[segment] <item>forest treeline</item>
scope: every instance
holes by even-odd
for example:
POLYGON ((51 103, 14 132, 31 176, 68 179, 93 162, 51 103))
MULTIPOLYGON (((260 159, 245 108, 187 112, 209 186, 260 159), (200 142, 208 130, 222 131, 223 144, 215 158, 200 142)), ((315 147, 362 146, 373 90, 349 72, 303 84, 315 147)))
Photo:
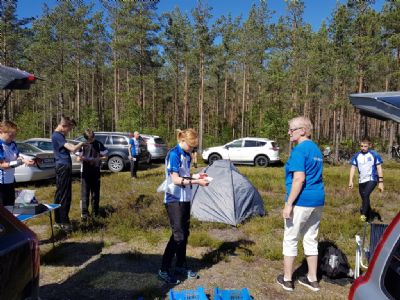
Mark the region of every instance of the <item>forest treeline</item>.
POLYGON ((223 143, 242 136, 257 136, 280 140, 286 139, 288 119, 301 114, 310 117, 315 126, 313 139, 336 148, 351 146, 363 136, 369 135, 381 149, 390 149, 391 145, 398 142, 399 125, 390 121, 381 121, 361 116, 350 104, 348 97, 349 93, 400 90, 400 1, 387 0, 378 12, 373 7, 373 1, 348 0, 344 3, 338 3, 328 19, 316 31, 303 20, 305 1, 286 1, 286 13, 277 19, 268 5, 269 1, 255 1, 246 16, 234 17, 228 14, 212 19, 213 11, 206 1, 199 1, 190 13, 182 12, 178 7, 171 11, 158 13, 156 0, 97 0, 96 4, 81 0, 59 0, 53 8, 44 5, 40 17, 21 19, 16 15, 18 0, 0 0, 1 63, 31 72, 41 78, 30 90, 14 92, 2 113, 2 117, 16 121, 20 128, 19 138, 38 136, 49 137, 61 114, 73 116, 79 125, 75 132, 90 126, 96 130, 127 131, 137 130, 151 134, 158 134, 173 143, 176 128, 194 127, 199 130, 201 147, 223 143))

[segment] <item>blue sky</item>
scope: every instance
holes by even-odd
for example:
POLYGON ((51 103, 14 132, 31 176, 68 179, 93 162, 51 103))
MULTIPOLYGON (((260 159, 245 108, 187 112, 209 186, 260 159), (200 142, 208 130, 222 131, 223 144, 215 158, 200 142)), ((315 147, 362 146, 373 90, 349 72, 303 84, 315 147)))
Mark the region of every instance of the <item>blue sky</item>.
MULTIPOLYGON (((328 22, 330 16, 337 2, 344 3, 344 0, 305 0, 305 9, 304 18, 305 22, 311 24, 314 30, 318 30, 321 24, 324 20, 328 22)), ((241 14, 246 17, 251 5, 260 0, 207 0, 208 4, 213 8, 212 13, 214 18, 230 13, 234 16, 237 16, 241 14)), ((17 13, 20 18, 27 17, 36 17, 41 15, 44 2, 51 7, 55 6, 57 4, 57 0, 19 0, 17 13)), ((190 13, 191 9, 196 6, 197 0, 160 0, 158 7, 158 12, 160 13, 173 10, 177 6, 184 12, 190 13)), ((280 16, 285 14, 285 9, 286 5, 284 0, 269 0, 268 3, 270 9, 275 11, 274 18, 273 20, 277 20, 280 16)), ((380 10, 384 0, 377 0, 375 6, 376 10, 380 10)), ((96 8, 100 9, 102 5, 99 5, 97 0, 84 0, 88 2, 96 3, 96 8)))

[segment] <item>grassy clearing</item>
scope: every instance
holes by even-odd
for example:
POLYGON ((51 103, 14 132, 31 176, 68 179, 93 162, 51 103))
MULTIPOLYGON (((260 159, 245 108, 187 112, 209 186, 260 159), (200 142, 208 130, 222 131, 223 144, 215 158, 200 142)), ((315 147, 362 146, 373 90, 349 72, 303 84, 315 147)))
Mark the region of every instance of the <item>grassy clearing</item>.
MULTIPOLYGON (((146 295, 146 299, 163 299, 167 290, 153 276, 159 266, 162 252, 170 235, 169 224, 162 201, 163 195, 155 192, 158 185, 162 182, 164 169, 161 165, 139 172, 139 180, 131 179, 129 172, 114 174, 102 173, 101 202, 101 217, 86 223, 80 223, 79 198, 80 189, 78 177, 73 184, 73 201, 70 215, 74 225, 74 232, 67 237, 57 234, 61 241, 54 250, 48 244, 41 247, 44 293, 52 294, 46 290, 46 282, 51 282, 47 277, 56 263, 67 259, 69 246, 63 239, 70 241, 83 252, 101 254, 98 259, 111 264, 111 270, 106 277, 101 277, 98 271, 91 271, 92 265, 57 270, 65 273, 67 278, 84 267, 84 279, 87 285, 102 286, 121 279, 124 275, 114 268, 111 261, 119 261, 121 265, 134 264, 139 261, 143 264, 140 274, 140 281, 147 282, 142 287, 129 290, 129 284, 122 282, 121 290, 128 290, 134 295, 146 295), (146 281, 144 273, 151 277, 146 281)), ((247 167, 239 167, 240 172, 249 178, 262 195, 267 213, 266 217, 252 218, 235 229, 223 224, 200 222, 192 219, 191 234, 189 241, 189 256, 194 264, 210 268, 214 265, 224 263, 233 264, 232 257, 239 258, 243 264, 257 264, 260 259, 280 268, 283 227, 283 221, 281 215, 285 193, 284 180, 284 169, 280 167, 263 168, 247 167)), ((347 189, 349 167, 345 166, 327 166, 324 171, 324 179, 326 190, 326 203, 320 229, 320 240, 332 240, 347 254, 350 264, 354 265, 354 234, 362 232, 362 223, 358 221, 360 201, 357 188, 351 191, 347 189)), ((400 170, 397 163, 384 164, 385 182, 385 190, 382 194, 375 190, 372 196, 372 206, 379 211, 386 222, 390 221, 399 210, 398 192, 396 184, 400 175, 400 170)), ((37 198, 44 202, 52 202, 55 189, 53 183, 24 187, 36 189, 37 198)), ((31 221, 30 226, 49 224, 45 217, 31 221)), ((299 244, 298 264, 302 259, 302 248, 299 244)), ((255 295, 264 295, 262 289, 255 288, 255 295)), ((83 291, 71 292, 70 296, 79 295, 84 296, 83 291)), ((274 280, 266 275, 261 275, 262 280, 274 280)), ((112 292, 118 295, 126 295, 119 290, 112 292)), ((326 299, 334 296, 328 294, 322 297, 326 299)), ((136 280, 132 273, 128 280, 136 280)), ((42 235, 50 235, 49 230, 42 235)), ((210 277, 210 285, 215 284, 210 277)), ((81 278, 77 276, 76 281, 81 278)))

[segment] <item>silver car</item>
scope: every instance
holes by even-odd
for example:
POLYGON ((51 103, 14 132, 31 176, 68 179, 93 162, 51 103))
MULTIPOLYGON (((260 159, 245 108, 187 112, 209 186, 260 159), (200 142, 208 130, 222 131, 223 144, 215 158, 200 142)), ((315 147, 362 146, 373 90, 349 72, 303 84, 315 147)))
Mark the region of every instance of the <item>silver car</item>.
POLYGON ((167 145, 163 139, 158 136, 154 135, 140 134, 140 135, 146 143, 147 145, 147 149, 150 153, 152 161, 153 160, 165 159, 166 155, 167 155, 168 151, 167 145))
MULTIPOLYGON (((24 142, 34 146, 46 152, 53 152, 53 148, 52 141, 50 138, 32 138, 24 141, 24 142)), ((77 159, 76 155, 72 153, 71 152, 72 169, 72 173, 74 174, 79 173, 81 168, 81 164, 77 159)), ((76 144, 79 142, 72 140, 67 140, 67 142, 72 144, 76 144)))
POLYGON ((17 142, 17 146, 21 156, 27 159, 31 159, 35 161, 35 164, 31 166, 28 166, 24 164, 15 168, 15 178, 16 182, 26 182, 35 181, 53 178, 55 177, 55 163, 54 154, 49 152, 45 152, 33 146, 26 143, 21 142, 17 142))

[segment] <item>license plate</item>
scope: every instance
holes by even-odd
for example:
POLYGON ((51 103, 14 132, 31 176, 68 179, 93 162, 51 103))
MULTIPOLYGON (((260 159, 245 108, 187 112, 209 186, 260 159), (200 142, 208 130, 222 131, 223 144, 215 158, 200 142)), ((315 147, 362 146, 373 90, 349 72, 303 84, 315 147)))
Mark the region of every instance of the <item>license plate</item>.
POLYGON ((44 161, 42 162, 47 163, 53 163, 54 162, 54 158, 46 158, 42 160, 44 161))

